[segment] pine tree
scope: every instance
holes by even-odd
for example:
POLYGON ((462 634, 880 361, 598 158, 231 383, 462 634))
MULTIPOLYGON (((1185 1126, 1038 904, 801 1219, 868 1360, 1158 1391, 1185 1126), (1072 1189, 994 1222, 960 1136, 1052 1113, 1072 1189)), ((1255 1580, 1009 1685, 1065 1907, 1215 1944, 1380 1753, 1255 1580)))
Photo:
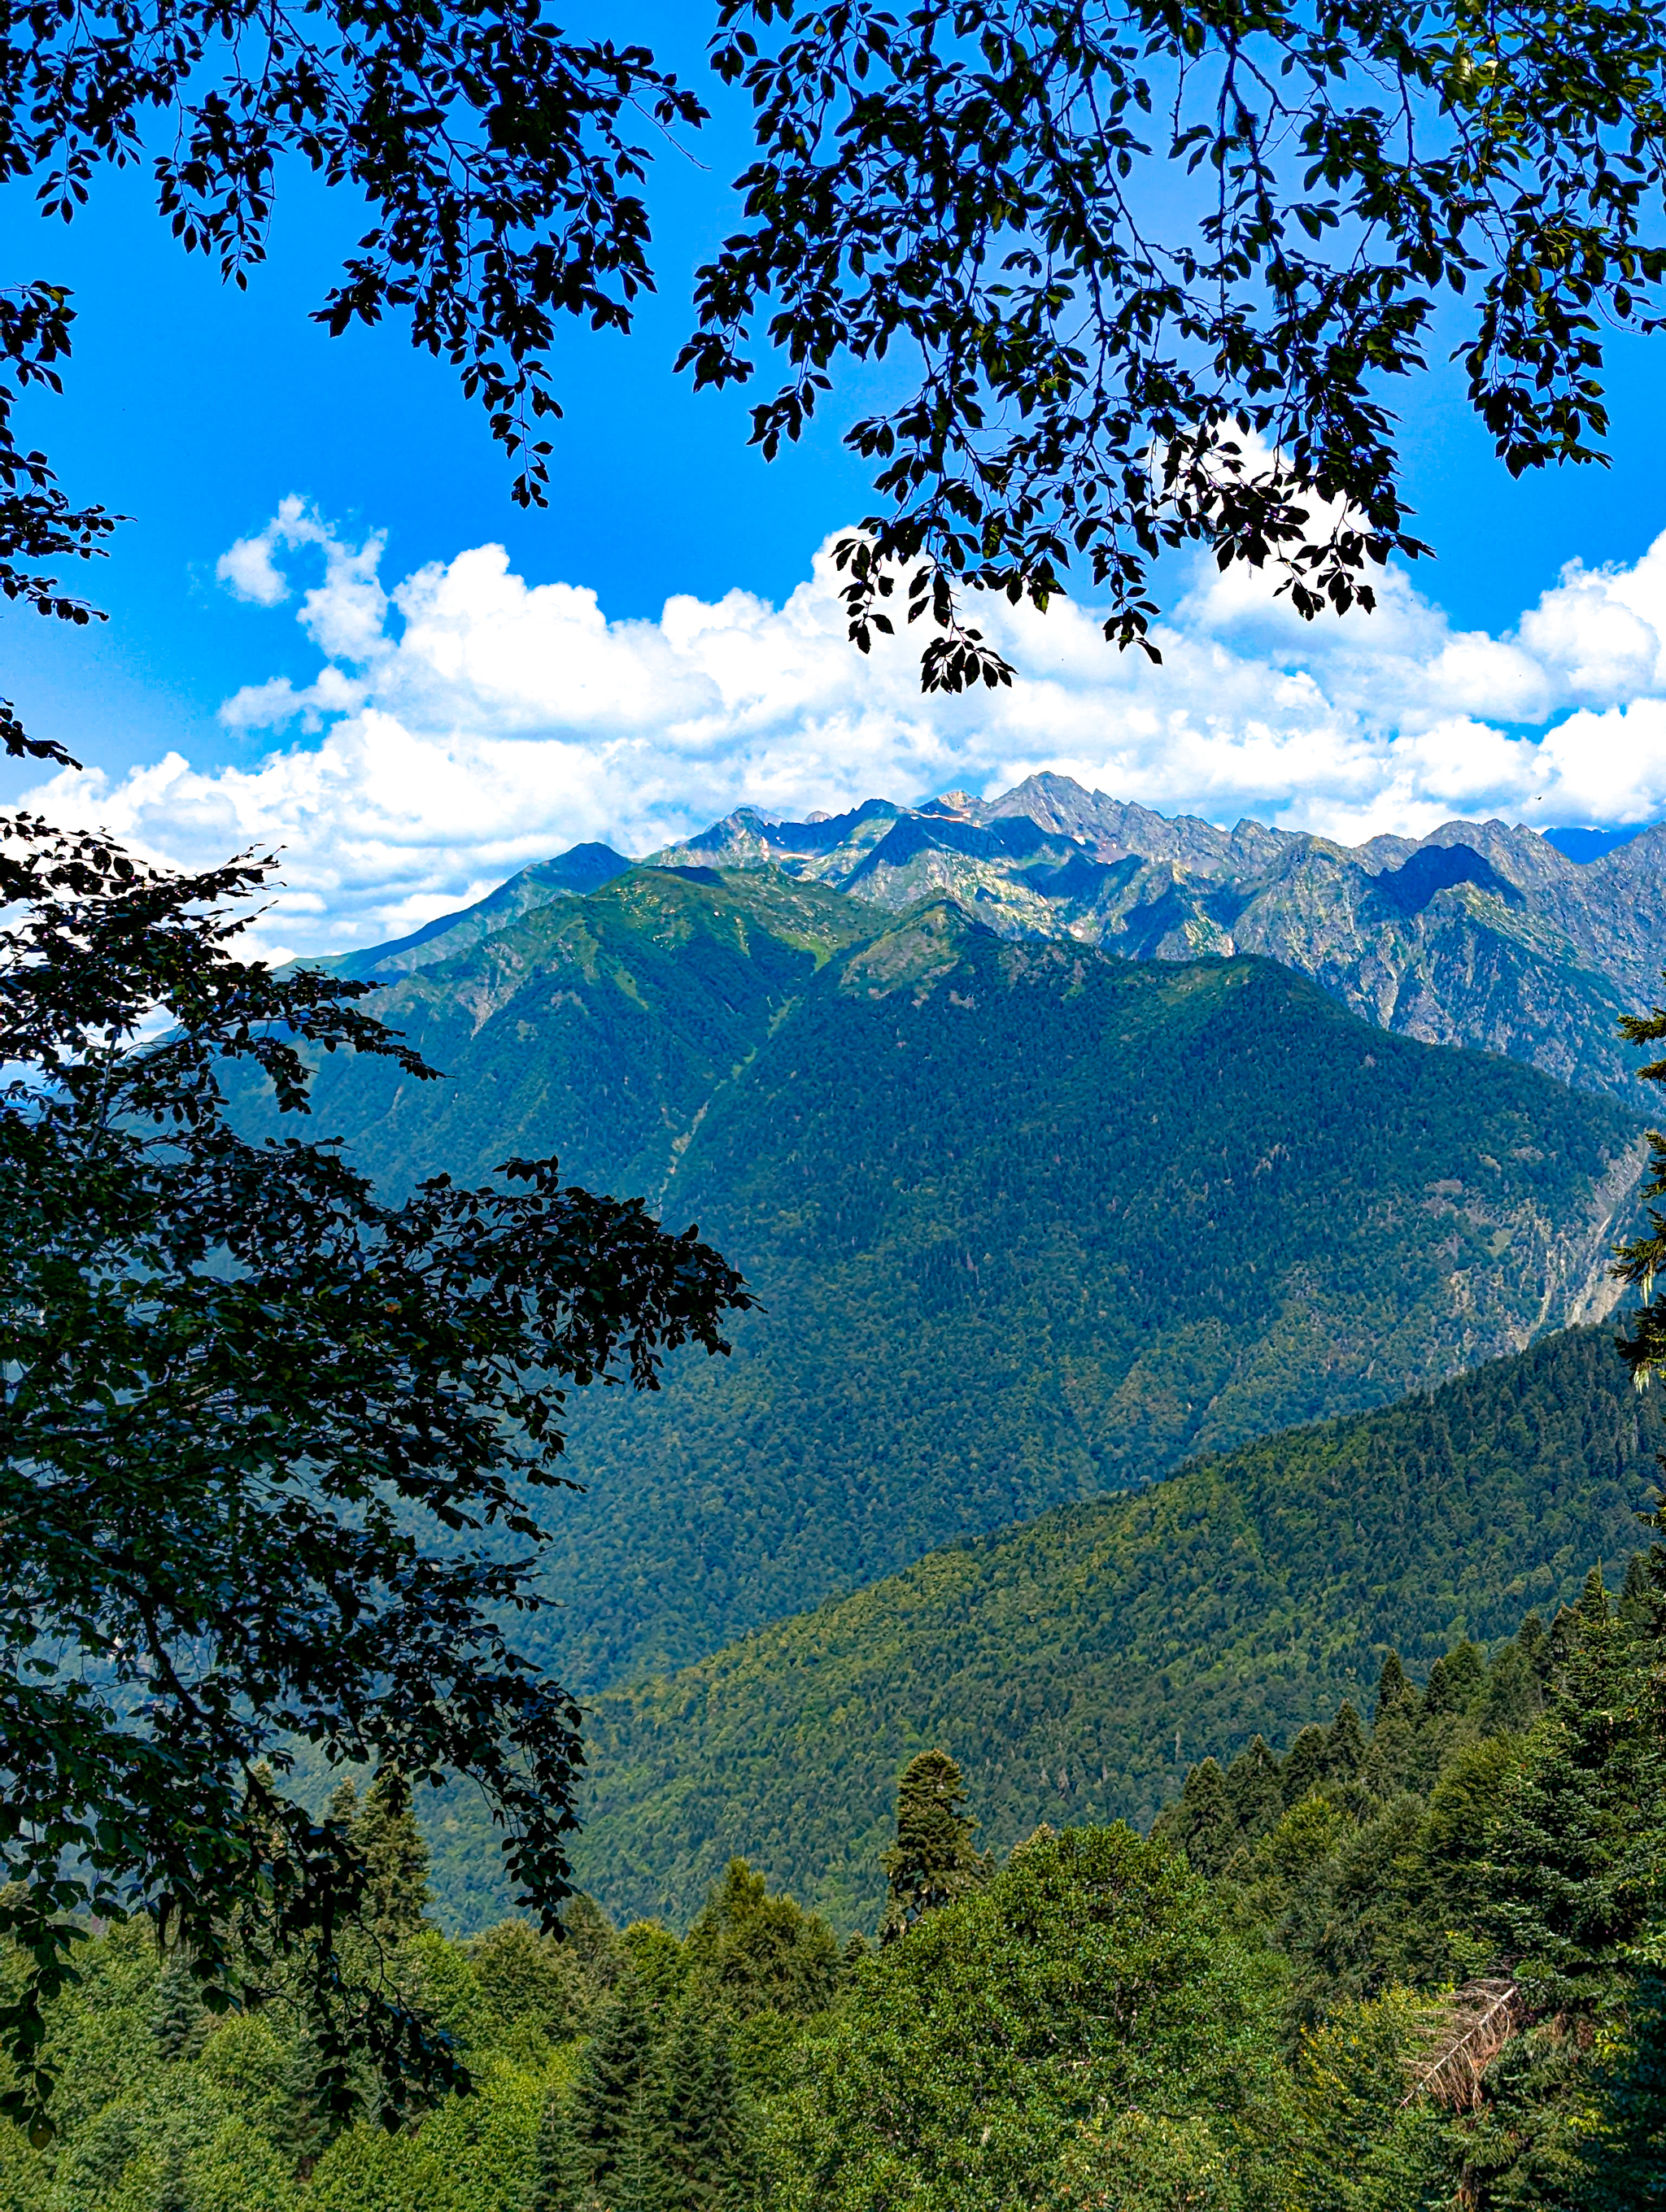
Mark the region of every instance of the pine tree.
POLYGON ((398 1769, 386 1765, 378 1771, 355 1824, 355 1839, 366 1863, 365 1918, 383 1943, 395 1946, 423 1931, 432 1898, 427 1880, 429 1855, 414 1816, 410 1785, 398 1769))
POLYGON ((655 2073, 652 2023, 641 1987, 633 1972, 622 1975, 590 2045, 580 2081, 573 2119, 574 2134, 593 2190, 611 2212, 656 2212, 666 2186, 664 2127, 660 2089, 655 2073))
POLYGON ((888 1896, 879 1934, 882 1944, 903 1936, 922 1915, 982 1887, 992 1873, 992 1859, 974 1850, 971 1841, 976 1823, 963 1811, 966 1795, 959 1766, 944 1752, 938 1748, 916 1756, 899 1781, 895 1844, 883 1854, 881 1863, 887 1877, 888 1896))
POLYGON ((541 2118, 534 2148, 532 2183, 526 2212, 582 2212, 589 2199, 587 2178, 565 2096, 558 2092, 550 2097, 541 2118))

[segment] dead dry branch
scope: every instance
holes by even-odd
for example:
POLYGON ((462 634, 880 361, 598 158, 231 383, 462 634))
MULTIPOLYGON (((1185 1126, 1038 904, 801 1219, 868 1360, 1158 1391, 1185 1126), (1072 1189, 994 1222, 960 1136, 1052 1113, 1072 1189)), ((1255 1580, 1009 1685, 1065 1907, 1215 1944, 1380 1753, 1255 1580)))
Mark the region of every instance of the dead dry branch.
POLYGON ((1409 2060, 1413 2084, 1402 2101, 1402 2110, 1425 2094, 1454 2111, 1474 2111, 1481 2101, 1483 2074, 1494 2057, 1525 2023, 1526 2007, 1517 1983, 1508 1979, 1483 1979, 1468 1984, 1432 2011, 1420 2051, 1409 2060))

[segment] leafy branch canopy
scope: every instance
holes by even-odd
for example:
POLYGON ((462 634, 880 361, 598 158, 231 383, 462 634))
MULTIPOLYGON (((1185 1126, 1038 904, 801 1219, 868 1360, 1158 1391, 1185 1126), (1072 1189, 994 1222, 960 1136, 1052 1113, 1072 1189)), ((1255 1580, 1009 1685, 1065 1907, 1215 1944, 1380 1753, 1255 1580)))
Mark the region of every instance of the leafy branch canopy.
POLYGON ((15 2070, 0 2110, 45 2135, 54 2084, 43 2053, 47 2002, 70 1980, 87 1921, 148 1914, 183 1951, 211 2009, 256 2004, 300 1981, 327 2106, 352 2109, 359 2054, 374 2060, 390 2126, 418 2087, 456 2079, 456 2056, 423 2019, 374 1981, 345 1972, 337 1937, 359 1911, 366 1870, 343 1822, 313 1816, 285 1784, 304 1745, 315 1765, 373 1765, 413 1782, 471 1778, 489 1804, 522 1901, 551 1926, 566 1889, 579 1710, 513 1646, 508 1623, 538 1605, 537 1490, 558 1485, 567 1390, 600 1382, 655 1388, 665 1353, 686 1343, 722 1352, 722 1316, 751 1303, 738 1276, 695 1233, 668 1234, 641 1207, 561 1185, 554 1159, 508 1161, 494 1186, 460 1189, 441 1175, 392 1206, 329 1144, 245 1139, 226 1112, 222 1073, 252 1064, 287 1114, 306 1111, 309 1052, 368 1052, 416 1082, 435 1073, 356 1004, 367 987, 238 959, 231 946, 272 863, 247 858, 196 876, 148 868, 107 841, 15 815, 0 826, 0 1934, 21 1948, 28 1970, 0 2004, 0 2046, 15 2070))
MULTIPOLYGON (((1666 14, 1645 0, 719 0, 711 57, 721 81, 751 102, 757 155, 738 181, 743 222, 696 277, 695 325, 679 360, 702 386, 768 380, 751 436, 768 457, 875 369, 885 402, 844 431, 871 471, 876 505, 840 549, 853 639, 866 650, 901 605, 929 624, 921 674, 927 690, 1010 680, 1011 668, 965 616, 969 586, 1044 606, 1079 568, 1108 602, 1107 635, 1154 653, 1152 562, 1188 542, 1274 571, 1301 614, 1372 604, 1371 572, 1392 555, 1421 553, 1401 488, 1390 381, 1426 369, 1441 299, 1455 306, 1467 392, 1509 471, 1602 459, 1605 334, 1658 323, 1666 14)), ((623 331, 653 279, 646 186, 652 143, 703 121, 702 101, 641 45, 568 37, 538 0, 39 0, 9 8, 0 39, 0 170, 66 218, 86 201, 97 165, 150 160, 163 217, 240 285, 262 257, 279 161, 288 155, 366 198, 371 222, 318 313, 330 331, 406 313, 415 342, 450 362, 515 463, 518 501, 546 496, 550 348, 562 315, 623 331)), ((72 313, 60 286, 17 286, 0 305, 0 589, 49 613, 86 618, 45 564, 99 552, 115 518, 72 503, 11 430, 10 407, 29 382, 56 383, 72 313)))

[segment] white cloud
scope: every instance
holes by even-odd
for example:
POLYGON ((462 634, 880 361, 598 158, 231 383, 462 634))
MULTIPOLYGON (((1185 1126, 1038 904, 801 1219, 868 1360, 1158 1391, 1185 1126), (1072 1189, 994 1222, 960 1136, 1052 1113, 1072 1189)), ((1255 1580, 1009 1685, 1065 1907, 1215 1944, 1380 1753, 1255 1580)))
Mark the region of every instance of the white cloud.
POLYGON ((291 496, 264 531, 229 549, 218 574, 242 598, 272 607, 289 599, 296 558, 318 573, 295 616, 322 659, 310 685, 279 678, 244 687, 222 709, 233 727, 301 733, 253 766, 199 770, 175 753, 110 784, 97 775, 59 776, 34 798, 59 816, 98 819, 143 849, 185 861, 210 860, 247 844, 283 844, 287 890, 266 943, 313 951, 374 941, 475 896, 520 866, 585 838, 642 853, 745 802, 791 813, 965 786, 989 793, 1047 766, 1124 798, 1231 822, 1243 813, 1353 841, 1385 830, 1420 834, 1460 813, 1538 822, 1635 822, 1666 812, 1666 533, 1632 568, 1569 567, 1509 635, 1457 631, 1402 572, 1383 580, 1377 611, 1305 624, 1251 571, 1203 564, 1159 633, 1163 666, 1105 646, 1091 611, 1059 604, 1045 617, 1000 603, 978 617, 1023 672, 1012 688, 964 699, 921 696, 915 640, 903 635, 864 659, 848 646, 829 549, 781 608, 736 590, 713 604, 678 596, 655 621, 609 621, 592 590, 514 575, 502 547, 476 547, 383 590, 378 534, 354 544, 291 496))

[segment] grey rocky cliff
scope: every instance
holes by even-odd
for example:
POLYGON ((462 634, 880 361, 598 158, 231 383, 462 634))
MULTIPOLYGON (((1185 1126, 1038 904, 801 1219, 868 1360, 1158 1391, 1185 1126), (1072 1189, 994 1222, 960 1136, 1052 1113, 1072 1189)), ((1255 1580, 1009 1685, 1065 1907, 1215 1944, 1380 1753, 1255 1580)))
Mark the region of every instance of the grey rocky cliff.
POLYGON ((1126 957, 1179 960, 1238 952, 1263 954, 1307 975, 1377 1026, 1427 1042, 1480 1047, 1523 1060, 1572 1084, 1643 1102, 1633 1073, 1638 1055, 1617 1035, 1618 1017, 1654 1003, 1666 958, 1666 824, 1649 830, 1596 861, 1576 865, 1533 830, 1497 821, 1449 823, 1421 840, 1381 836, 1356 848, 1245 820, 1229 830, 1191 816, 1171 819, 1045 773, 986 803, 957 793, 913 811, 876 800, 843 815, 797 823, 745 808, 654 859, 661 865, 780 868, 892 909, 948 894, 1006 936, 1068 937, 1126 957))

